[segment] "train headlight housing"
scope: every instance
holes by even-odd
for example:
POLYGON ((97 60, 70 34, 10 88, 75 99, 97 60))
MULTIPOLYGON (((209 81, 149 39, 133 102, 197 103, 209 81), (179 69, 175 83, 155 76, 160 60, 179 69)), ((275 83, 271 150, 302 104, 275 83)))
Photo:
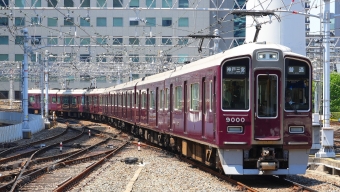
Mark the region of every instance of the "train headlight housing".
POLYGON ((290 126, 289 128, 289 132, 292 133, 304 133, 304 126, 290 126))
POLYGON ((243 133, 243 126, 227 126, 227 132, 230 133, 243 133))
POLYGON ((278 59, 278 52, 271 52, 267 51, 265 52, 257 52, 257 60, 260 61, 278 61, 279 57, 278 59))

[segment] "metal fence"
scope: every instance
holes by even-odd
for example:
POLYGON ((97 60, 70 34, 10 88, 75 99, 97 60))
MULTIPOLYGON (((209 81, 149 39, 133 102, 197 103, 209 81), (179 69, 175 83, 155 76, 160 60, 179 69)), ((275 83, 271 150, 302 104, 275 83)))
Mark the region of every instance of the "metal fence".
MULTIPOLYGON (((23 133, 22 126, 23 115, 22 113, 14 112, 4 112, 0 111, 0 122, 8 123, 9 124, 14 124, 9 126, 0 127, 0 143, 12 142, 23 138, 23 133)), ((29 114, 29 128, 32 134, 33 134, 40 131, 40 130, 44 129, 44 121, 41 116, 42 115, 37 115, 29 114)))

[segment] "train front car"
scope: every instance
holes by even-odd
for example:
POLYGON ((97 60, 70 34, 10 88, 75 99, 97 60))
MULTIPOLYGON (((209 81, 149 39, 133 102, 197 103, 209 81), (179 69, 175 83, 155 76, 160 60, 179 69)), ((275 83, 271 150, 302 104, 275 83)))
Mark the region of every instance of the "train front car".
POLYGON ((223 61, 221 65, 220 96, 219 126, 219 146, 218 153, 223 171, 228 175, 280 175, 305 174, 307 165, 309 152, 312 144, 311 134, 312 128, 311 90, 312 76, 312 69, 310 61, 305 57, 291 52, 289 48, 278 45, 255 44, 243 46, 242 55, 223 61))

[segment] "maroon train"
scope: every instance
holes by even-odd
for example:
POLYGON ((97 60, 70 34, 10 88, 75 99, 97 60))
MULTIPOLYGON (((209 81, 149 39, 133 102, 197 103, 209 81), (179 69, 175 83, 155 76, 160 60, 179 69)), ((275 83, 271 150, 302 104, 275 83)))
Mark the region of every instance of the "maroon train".
MULTIPOLYGON (((293 53, 289 48, 275 44, 265 44, 255 43, 243 45, 209 57, 188 64, 173 70, 103 89, 75 90, 58 90, 50 93, 50 110, 55 111, 57 115, 70 116, 98 120, 112 124, 156 144, 174 149, 183 155, 220 170, 229 175, 275 175, 304 174, 307 166, 309 151, 312 144, 312 112, 311 103, 312 67, 310 61, 304 56, 293 53)), ((30 100, 40 95, 40 91, 32 90, 28 92, 30 100)), ((30 102, 30 110, 39 112, 40 107, 30 102)))

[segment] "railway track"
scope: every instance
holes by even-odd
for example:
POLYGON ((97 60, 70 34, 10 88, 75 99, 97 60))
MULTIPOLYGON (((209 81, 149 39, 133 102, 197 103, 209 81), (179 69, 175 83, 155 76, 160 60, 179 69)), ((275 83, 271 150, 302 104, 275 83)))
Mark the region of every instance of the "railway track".
MULTIPOLYGON (((86 135, 84 128, 81 134, 76 137, 72 138, 73 142, 77 142, 81 143, 83 150, 78 149, 74 151, 64 152, 61 154, 50 156, 49 155, 55 153, 56 147, 52 145, 35 151, 28 160, 21 159, 23 163, 19 167, 19 174, 17 170, 0 177, 0 181, 7 181, 7 183, 2 185, 0 183, 0 191, 5 191, 12 190, 10 191, 33 190, 41 190, 41 185, 47 190, 53 189, 54 183, 58 192, 58 188, 64 189, 75 183, 75 178, 80 178, 84 177, 84 174, 92 170, 101 163, 111 156, 118 150, 126 144, 126 142, 118 148, 114 149, 116 145, 113 141, 122 142, 121 140, 114 139, 117 135, 110 133, 105 134, 96 130, 91 130, 93 135, 95 132, 96 138, 101 138, 102 141, 90 146, 86 147, 86 142, 81 142, 81 137, 91 137, 86 135), (36 181, 36 178, 42 178, 47 177, 46 181, 50 180, 48 177, 52 170, 55 170, 56 174, 61 169, 71 169, 71 167, 75 170, 69 172, 72 176, 67 177, 64 173, 66 171, 62 171, 62 175, 57 183, 49 182, 53 185, 47 184, 45 185, 36 181), (79 175, 74 175, 78 171, 79 175), (110 144, 105 144, 110 141, 110 144), (36 155, 40 153, 40 156, 36 155), (75 167, 78 165, 79 163, 79 167, 75 167), (31 181, 34 181, 33 185, 31 181)), ((10 162, 14 160, 12 156, 3 159, 3 162, 10 162)), ((18 148, 22 148, 24 146, 18 146, 18 148)), ((35 144, 43 141, 39 141, 34 143, 35 144)), ((63 142, 67 144, 67 141, 63 142)), ((49 140, 44 140, 45 142, 49 140)))

